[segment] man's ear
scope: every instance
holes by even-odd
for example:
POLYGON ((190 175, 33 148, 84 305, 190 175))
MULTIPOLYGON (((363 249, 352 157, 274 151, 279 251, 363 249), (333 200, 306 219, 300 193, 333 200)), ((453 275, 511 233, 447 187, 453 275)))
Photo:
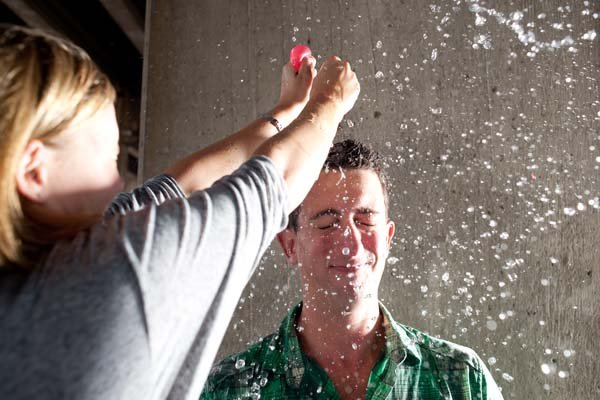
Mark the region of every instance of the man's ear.
POLYGON ((388 249, 390 248, 392 239, 395 232, 395 223, 392 221, 388 221, 387 226, 387 243, 388 249))
POLYGON ((296 251, 297 235, 292 229, 286 229, 277 234, 277 238, 279 243, 283 250, 288 262, 293 265, 298 265, 298 259, 296 251))
POLYGON ((15 176, 16 188, 19 194, 32 202, 37 203, 43 202, 45 198, 45 190, 47 183, 47 172, 45 160, 47 155, 46 147, 40 140, 32 140, 27 145, 23 151, 19 160, 15 176))

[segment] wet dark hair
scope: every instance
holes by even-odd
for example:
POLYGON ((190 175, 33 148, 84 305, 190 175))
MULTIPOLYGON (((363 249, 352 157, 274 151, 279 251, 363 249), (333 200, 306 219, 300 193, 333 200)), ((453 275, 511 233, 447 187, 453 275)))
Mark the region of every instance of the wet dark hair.
MULTIPOLYGON (((387 215, 388 203, 388 180, 384 168, 384 162, 383 157, 369 146, 351 139, 346 140, 333 144, 325 161, 322 168, 324 170, 346 170, 359 169, 370 170, 376 173, 380 181, 384 197, 385 209, 387 215)), ((287 229, 291 229, 297 231, 299 227, 298 220, 301 204, 289 216, 287 229)))

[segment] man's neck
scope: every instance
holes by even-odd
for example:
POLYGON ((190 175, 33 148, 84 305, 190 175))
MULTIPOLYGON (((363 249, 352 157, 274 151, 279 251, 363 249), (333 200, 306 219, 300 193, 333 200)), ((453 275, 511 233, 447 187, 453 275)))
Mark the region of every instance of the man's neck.
POLYGON ((314 301, 304 301, 302 310, 298 322, 298 330, 300 342, 304 354, 318 363, 327 373, 332 380, 342 398, 353 398, 364 397, 369 376, 372 369, 379 358, 385 342, 383 323, 383 316, 380 312, 377 299, 374 295, 372 298, 356 300, 344 306, 326 299, 316 299, 312 297, 314 301))

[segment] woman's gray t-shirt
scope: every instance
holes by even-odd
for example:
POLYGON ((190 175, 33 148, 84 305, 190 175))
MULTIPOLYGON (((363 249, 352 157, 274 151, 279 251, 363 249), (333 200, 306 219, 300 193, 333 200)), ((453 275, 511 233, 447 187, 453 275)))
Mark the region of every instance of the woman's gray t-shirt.
POLYGON ((119 195, 108 211, 105 221, 67 241, 57 244, 43 264, 30 273, 9 267, 0 270, 0 399, 129 399, 198 398, 240 295, 261 256, 277 233, 287 225, 286 192, 282 178, 268 158, 255 156, 230 176, 221 179, 208 189, 194 194, 186 199, 175 181, 166 175, 152 179, 132 193, 119 195))

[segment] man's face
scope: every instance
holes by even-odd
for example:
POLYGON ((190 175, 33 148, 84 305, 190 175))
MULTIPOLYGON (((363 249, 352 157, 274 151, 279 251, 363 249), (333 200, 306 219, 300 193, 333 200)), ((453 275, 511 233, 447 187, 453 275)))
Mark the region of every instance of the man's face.
POLYGON ((286 230, 278 236, 289 262, 299 265, 304 287, 304 296, 335 296, 330 300, 343 302, 368 296, 376 296, 394 229, 394 223, 387 220, 383 190, 379 179, 375 171, 360 169, 321 172, 319 178, 301 205, 298 219, 299 231, 286 230))

